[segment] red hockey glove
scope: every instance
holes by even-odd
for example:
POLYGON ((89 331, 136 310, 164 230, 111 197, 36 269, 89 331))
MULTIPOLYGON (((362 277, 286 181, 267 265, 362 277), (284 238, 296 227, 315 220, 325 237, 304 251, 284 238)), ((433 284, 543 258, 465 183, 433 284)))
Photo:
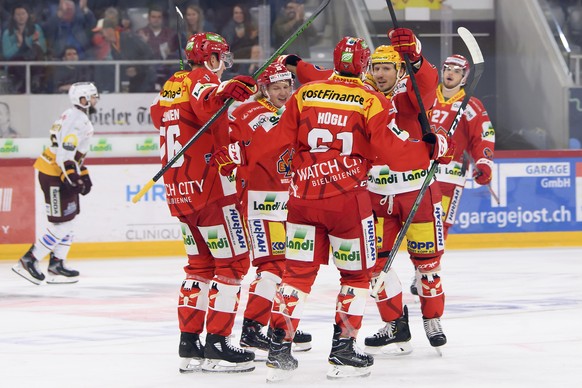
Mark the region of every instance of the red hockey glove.
POLYGON ((289 65, 293 66, 297 66, 298 62, 302 60, 303 59, 294 54, 290 54, 286 55, 281 55, 277 58, 277 62, 286 66, 289 65))
POLYGON ((422 140, 427 143, 433 145, 430 157, 431 159, 436 161, 440 164, 447 164, 451 162, 453 158, 455 149, 455 143, 450 136, 446 136, 441 134, 429 133, 423 136, 422 140))
POLYGON ((218 168, 220 174, 224 176, 230 176, 238 165, 246 165, 246 149, 244 143, 235 142, 228 145, 220 147, 212 156, 212 160, 211 165, 218 168))
POLYGON ((414 63, 421 59, 421 44, 414 34, 413 31, 407 28, 399 28, 395 29, 390 29, 387 33, 392 45, 396 51, 402 54, 408 54, 410 61, 414 63))
POLYGON ((218 87, 215 95, 224 101, 230 98, 240 102, 244 101, 257 92, 257 86, 256 82, 252 77, 244 75, 238 75, 227 81, 222 82, 218 87))
POLYGON ((83 165, 80 169, 81 174, 80 175, 81 179, 83 183, 83 188, 80 192, 81 195, 86 195, 91 191, 92 183, 91 179, 90 178, 88 169, 84 166, 83 165))
POLYGON ((61 173, 60 178, 66 189, 72 191, 76 193, 81 193, 84 189, 84 185, 83 181, 80 176, 77 172, 76 168, 76 164, 72 161, 65 161, 64 164, 65 170, 61 173))
POLYGON ((487 185, 491 180, 492 176, 493 161, 485 158, 480 158, 476 163, 476 167, 473 172, 473 179, 480 185, 487 185))

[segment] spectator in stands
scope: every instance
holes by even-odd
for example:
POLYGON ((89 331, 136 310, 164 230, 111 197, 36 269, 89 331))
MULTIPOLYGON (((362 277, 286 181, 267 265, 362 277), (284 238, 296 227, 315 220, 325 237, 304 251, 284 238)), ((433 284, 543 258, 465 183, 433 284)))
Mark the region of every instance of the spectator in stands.
MULTIPOLYGON (((4 60, 23 61, 29 61, 44 60, 47 49, 46 42, 42 28, 33 22, 28 7, 23 4, 18 4, 13 7, 11 14, 12 16, 8 23, 8 27, 3 31, 2 38, 2 52, 4 60)), ((25 92, 26 75, 26 68, 23 66, 12 66, 7 69, 9 79, 11 80, 11 92, 17 93, 21 93, 25 92)), ((31 87, 38 92, 43 82, 45 72, 43 68, 39 66, 31 67, 31 87)))
POLYGON ((164 26, 164 13, 162 8, 156 5, 149 7, 148 16, 148 25, 137 30, 137 34, 141 37, 143 41, 149 45, 153 53, 155 59, 165 59, 173 57, 177 58, 178 41, 174 30, 164 26))
MULTIPOLYGON (((109 46, 109 56, 104 59, 125 60, 151 60, 154 56, 151 49, 140 37, 130 31, 118 32, 116 23, 111 20, 105 18, 101 32, 105 40, 109 46)), ((150 92, 155 90, 154 86, 155 76, 151 66, 147 65, 125 65, 121 67, 121 82, 129 82, 129 92, 150 92)), ((96 69, 95 74, 96 82, 109 86, 106 90, 113 91, 111 84, 115 77, 110 68, 101 66, 96 69)))
POLYGON ((50 52, 53 57, 59 57, 63 53, 66 46, 73 46, 77 49, 80 59, 87 59, 87 52, 90 48, 90 31, 96 24, 96 19, 93 13, 87 6, 87 0, 79 0, 79 5, 77 9, 74 1, 70 0, 60 0, 57 14, 49 18, 44 25, 45 35, 49 45, 50 52))
POLYGON ((250 48, 254 45, 258 44, 258 29, 256 25, 252 20, 249 12, 247 8, 241 4, 235 4, 232 9, 232 17, 222 29, 221 34, 229 44, 231 51, 236 59, 246 59, 250 58, 250 48))
MULTIPOLYGON (((137 35, 151 48, 153 55, 152 59, 159 59, 163 60, 167 59, 178 58, 178 42, 177 35, 174 29, 164 26, 164 13, 162 8, 156 5, 152 5, 148 11, 148 24, 144 27, 137 30, 137 35)), ((164 83, 171 75, 175 70, 172 66, 164 65, 155 66, 156 80, 156 90, 159 90, 164 83)))
MULTIPOLYGON (((305 13, 303 1, 299 0, 287 1, 284 9, 279 15, 273 24, 272 30, 273 36, 273 41, 275 46, 280 46, 288 39, 290 35, 298 29, 305 21, 305 13)), ((317 31, 312 25, 305 29, 284 52, 287 53, 295 54, 301 57, 310 57, 310 46, 312 42, 317 36, 317 31)))
POLYGON ((259 68, 262 63, 263 56, 263 52, 261 46, 257 44, 252 46, 241 49, 238 53, 242 58, 248 58, 256 61, 252 62, 253 63, 236 64, 230 69, 233 76, 236 75, 251 75, 259 68))
POLYGON ((91 66, 79 64, 79 57, 76 48, 72 46, 67 46, 61 60, 65 62, 70 62, 72 63, 62 66, 56 66, 54 74, 54 91, 57 93, 68 93, 71 85, 77 82, 89 81, 93 79, 91 66))
POLYGON ((45 37, 42 28, 31 19, 28 7, 23 4, 18 4, 12 10, 12 17, 2 35, 2 48, 4 60, 40 60, 44 59, 47 49, 45 37))
POLYGON ((202 32, 215 32, 215 28, 213 24, 205 19, 204 12, 201 7, 195 4, 191 4, 187 6, 184 16, 186 27, 187 40, 191 35, 202 32))

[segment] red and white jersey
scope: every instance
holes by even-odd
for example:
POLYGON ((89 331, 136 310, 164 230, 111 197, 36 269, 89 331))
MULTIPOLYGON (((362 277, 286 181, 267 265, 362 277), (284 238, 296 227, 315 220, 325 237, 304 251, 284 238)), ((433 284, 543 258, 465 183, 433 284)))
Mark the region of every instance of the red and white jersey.
MULTIPOLYGON (((166 165, 213 115, 223 104, 222 100, 215 98, 214 94, 220 82, 217 76, 202 66, 189 72, 183 71, 175 73, 165 84, 149 110, 155 127, 160 130, 160 149, 162 166, 166 165)), ((218 118, 185 152, 163 175, 167 202, 173 216, 187 215, 227 195, 236 194, 236 189, 234 182, 220 175, 216 167, 211 166, 211 157, 217 148, 229 144, 228 129, 228 118, 226 113, 218 118)))
MULTIPOLYGON (((428 167, 421 170, 414 168, 414 160, 423 155, 409 155, 407 159, 410 163, 403 170, 392 165, 388 166, 375 163, 369 172, 369 190, 374 193, 382 195, 391 195, 419 190, 428 174, 428 167)), ((422 139, 422 127, 419 120, 420 109, 410 77, 407 75, 398 81, 392 92, 386 95, 392 102, 396 109, 396 121, 398 128, 408 132, 411 138, 422 139)), ((428 111, 434 103, 436 88, 438 84, 438 70, 424 57, 422 63, 414 76, 420 92, 424 108, 428 111)))
MULTIPOLYGON (((415 168, 416 160, 427 158, 429 155, 415 154, 409 154, 406 159, 410 162, 403 161, 397 165, 388 165, 375 161, 369 172, 369 184, 368 189, 372 192, 383 195, 390 195, 418 190, 420 189, 428 173, 429 166, 422 169, 415 168)), ((420 110, 410 77, 406 74, 396 85, 392 91, 385 96, 390 99, 396 111, 396 122, 398 129, 408 132, 411 138, 422 139, 422 128, 418 118, 420 110)), ((429 111, 437 96, 435 91, 438 85, 438 70, 424 57, 420 67, 414 75, 420 92, 424 108, 429 111)), ((297 76, 300 82, 306 82, 318 79, 333 74, 332 70, 319 68, 304 61, 299 61, 297 67, 297 76)), ((366 80, 367 84, 375 88, 373 79, 368 76, 366 80)))
POLYGON ((94 133, 94 128, 87 114, 74 106, 64 111, 58 119, 52 125, 50 131, 50 139, 51 145, 45 149, 34 165, 35 168, 47 175, 54 176, 60 176, 65 169, 63 164, 68 161, 74 161, 77 165, 77 172, 79 173, 79 168, 82 164, 85 156, 88 152, 90 148, 90 141, 94 133))
POLYGON ((402 169, 410 165, 416 169, 425 169, 429 166, 428 146, 423 142, 409 139, 408 133, 397 128, 395 121, 395 113, 391 102, 381 94, 365 87, 362 81, 356 78, 344 77, 334 74, 328 80, 305 84, 292 95, 279 122, 280 132, 279 143, 282 147, 288 144, 293 145, 294 151, 292 166, 293 177, 290 194, 303 199, 319 199, 331 197, 356 189, 367 188, 367 174, 370 164, 378 159, 396 168, 402 169), (419 155, 413 159, 409 155, 419 155))
MULTIPOLYGON (((474 160, 478 160, 482 158, 493 159, 495 143, 495 133, 486 110, 479 99, 471 96, 452 139, 456 142, 454 158, 450 164, 439 166, 436 176, 438 181, 457 185, 464 186, 467 174, 461 174, 463 161, 463 153, 465 149, 474 160)), ((430 120, 434 132, 448 133, 452 123, 465 96, 465 92, 463 88, 452 97, 447 100, 442 95, 442 83, 437 90, 437 96, 430 120)))
POLYGON ((231 140, 246 143, 246 166, 239 166, 237 170, 237 188, 243 207, 246 211, 248 219, 263 219, 275 221, 286 221, 289 185, 291 181, 291 168, 292 150, 289 145, 282 145, 278 142, 279 132, 278 122, 285 107, 279 109, 274 106, 264 97, 259 100, 242 104, 233 111, 231 119, 231 140))

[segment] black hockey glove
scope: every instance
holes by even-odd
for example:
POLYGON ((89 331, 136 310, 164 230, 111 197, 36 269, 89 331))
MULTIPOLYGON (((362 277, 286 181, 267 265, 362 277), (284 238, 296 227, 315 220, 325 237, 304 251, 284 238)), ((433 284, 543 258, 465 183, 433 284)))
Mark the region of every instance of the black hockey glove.
POLYGON ((91 191, 92 183, 91 179, 90 178, 88 169, 84 166, 83 165, 80 169, 81 174, 80 174, 82 182, 83 182, 83 188, 80 192, 81 195, 86 195, 91 191))
POLYGON ((83 187, 84 185, 83 181, 80 176, 77 172, 76 168, 76 164, 72 161, 66 161, 64 164, 65 169, 60 176, 61 181, 64 185, 67 190, 77 193, 81 193, 84 189, 83 187))

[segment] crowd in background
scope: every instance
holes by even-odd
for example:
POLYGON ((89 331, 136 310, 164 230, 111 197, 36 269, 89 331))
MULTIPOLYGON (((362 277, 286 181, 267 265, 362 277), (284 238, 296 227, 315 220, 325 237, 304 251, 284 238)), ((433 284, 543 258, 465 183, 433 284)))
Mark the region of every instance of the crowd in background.
MULTIPOLYGON (((271 11, 272 46, 277 47, 304 21, 304 0, 287 1, 283 0, 218 1, 192 0, 22 0, 18 1, 0 0, 0 61, 22 61, 28 63, 36 61, 58 61, 71 62, 65 66, 30 66, 30 89, 32 93, 66 93, 73 82, 93 80, 102 93, 115 92, 115 65, 82 64, 83 61, 132 60, 176 60, 176 65, 162 64, 124 64, 120 69, 120 85, 116 85, 121 92, 153 92, 159 90, 164 81, 178 66, 180 55, 180 42, 185 42, 192 33, 212 31, 219 33, 230 43, 235 59, 262 59, 262 53, 258 41, 258 22, 250 12, 260 4, 269 3, 271 11), (181 10, 185 21, 179 23, 174 5, 181 10)), ((0 69, 0 94, 24 93, 27 75, 25 66, 4 64, 0 69)), ((317 33, 311 29, 289 49, 302 56, 309 56, 309 46, 317 37, 317 33)), ((235 74, 251 74, 258 66, 259 62, 236 64, 228 76, 235 74)))

